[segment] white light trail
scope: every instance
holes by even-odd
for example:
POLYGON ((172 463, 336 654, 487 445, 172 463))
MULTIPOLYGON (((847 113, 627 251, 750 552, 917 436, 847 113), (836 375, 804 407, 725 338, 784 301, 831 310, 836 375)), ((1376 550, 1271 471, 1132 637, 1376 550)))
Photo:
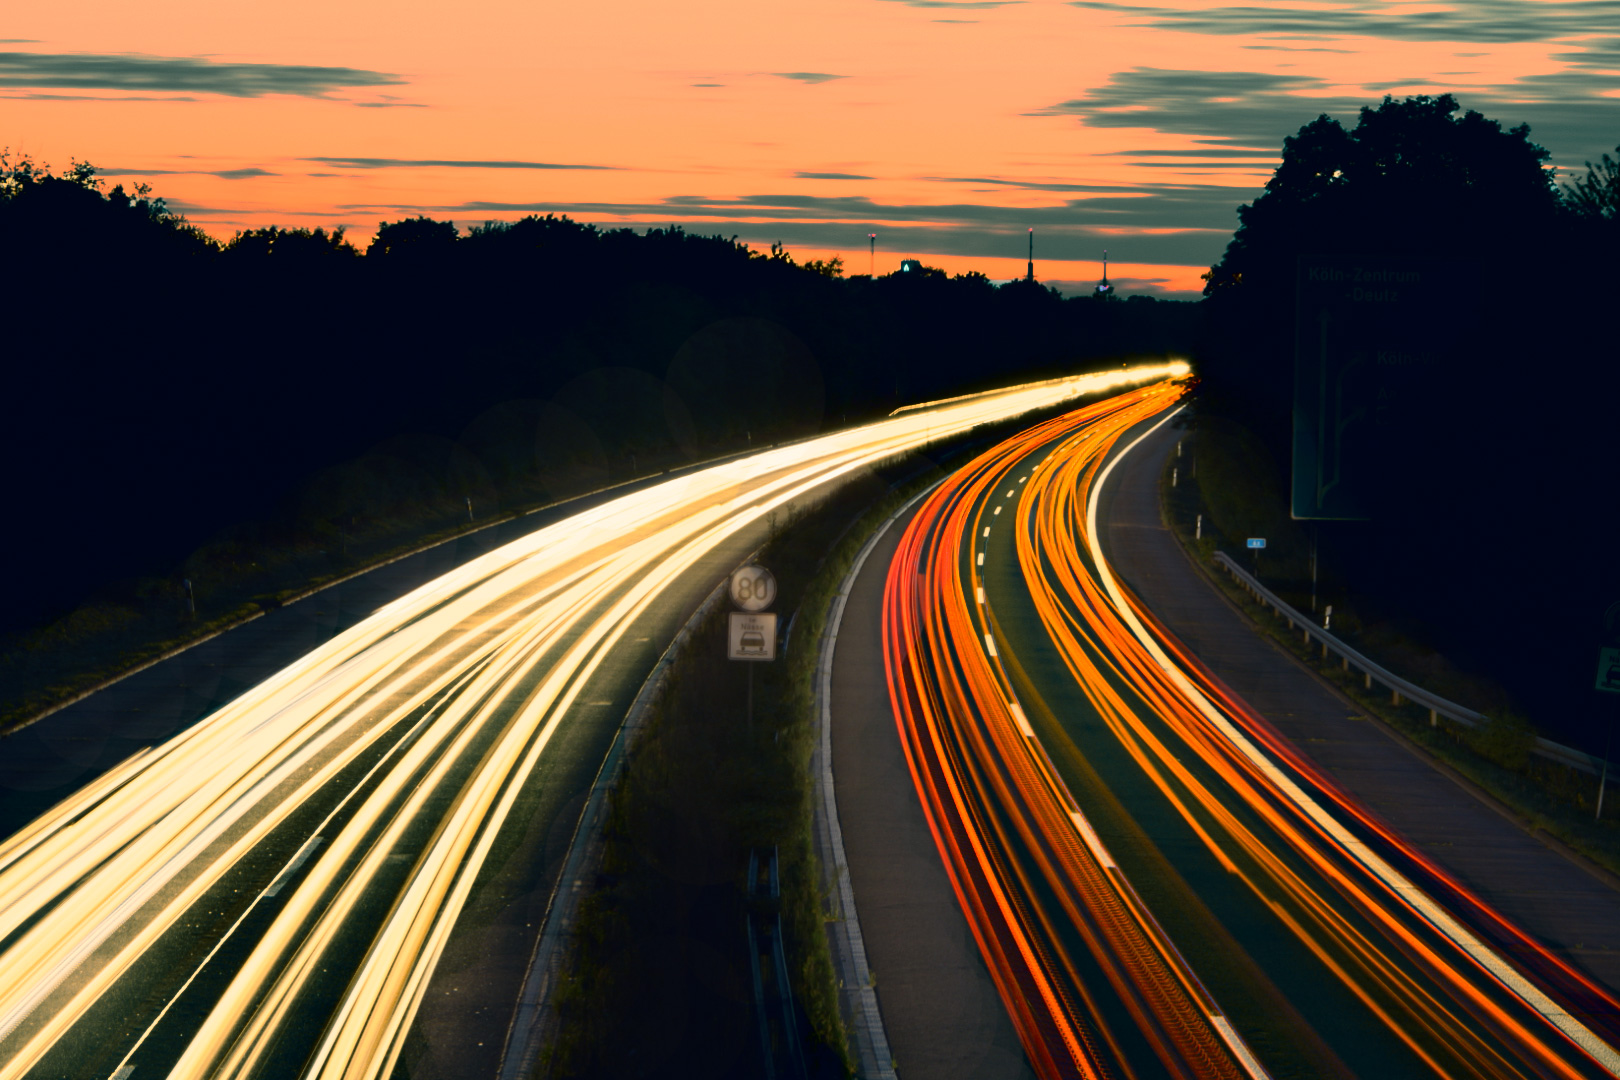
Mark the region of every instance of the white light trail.
POLYGON ((247 871, 242 860, 274 836, 281 843, 305 803, 328 806, 361 790, 354 780, 341 795, 332 786, 381 758, 388 762, 318 846, 302 833, 280 850, 280 877, 254 884, 255 903, 276 901, 276 913, 187 1047, 172 1077, 252 1076, 365 898, 375 906, 380 874, 410 835, 429 834, 405 882, 386 897, 385 918, 328 1024, 309 1076, 378 1077, 391 1072, 438 958, 496 837, 550 741, 596 669, 673 582, 766 515, 901 452, 1085 395, 1186 373, 1175 363, 1076 377, 946 403, 716 465, 628 494, 511 542, 398 599, 159 747, 141 751, 0 844, 0 940, 12 939, 0 958, 0 1080, 24 1075, 166 934, 187 932, 181 921, 194 905, 247 871))

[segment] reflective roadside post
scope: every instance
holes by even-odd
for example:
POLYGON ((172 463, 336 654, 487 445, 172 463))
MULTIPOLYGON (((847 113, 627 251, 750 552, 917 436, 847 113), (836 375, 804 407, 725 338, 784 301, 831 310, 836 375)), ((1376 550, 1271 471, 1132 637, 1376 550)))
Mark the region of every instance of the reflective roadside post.
MULTIPOLYGON (((729 585, 730 597, 737 610, 730 612, 728 630, 728 659, 754 662, 775 660, 777 615, 766 610, 776 597, 777 584, 773 575, 762 566, 748 565, 733 572, 729 585)), ((752 731, 753 666, 749 663, 747 681, 747 730, 752 731)))
MULTIPOLYGON (((1604 627, 1609 642, 1600 648, 1594 690, 1604 693, 1620 695, 1620 646, 1620 606, 1620 600, 1609 606, 1604 615, 1604 627)), ((1605 790, 1616 713, 1620 711, 1620 700, 1609 698, 1609 722, 1605 740, 1605 751, 1594 820, 1600 822, 1605 790)))

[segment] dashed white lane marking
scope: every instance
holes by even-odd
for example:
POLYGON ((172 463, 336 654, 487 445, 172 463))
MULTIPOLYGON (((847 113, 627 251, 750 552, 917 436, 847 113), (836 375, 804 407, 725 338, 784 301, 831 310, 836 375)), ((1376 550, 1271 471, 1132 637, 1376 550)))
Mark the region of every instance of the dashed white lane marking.
POLYGON ((983 530, 983 537, 987 538, 990 533, 990 527, 986 526, 983 530))
POLYGON ((1025 737, 1034 738, 1034 732, 1019 704, 1015 702, 1009 702, 1008 707, 1020 731, 1025 737))
POLYGON ((275 897, 291 877, 308 859, 323 841, 323 837, 315 836, 305 843, 268 887, 264 891, 262 895, 267 898, 275 897))
POLYGON ((1269 1075, 1264 1069, 1224 1016, 1219 1014, 1211 1014, 1210 1018, 1211 1022, 1249 1074, 1255 1080, 1269 1080, 1269 1075))
POLYGON ((1097 860, 1103 867, 1111 869, 1116 868, 1116 864, 1087 819, 1079 811, 1071 811, 1070 816, 1076 828, 1097 860))
POLYGON ((986 632, 985 639, 988 655, 991 657, 996 657, 998 656, 992 635, 986 632))
POLYGON ((998 515, 1002 512, 1002 508, 999 505, 994 508, 994 515, 998 515))
POLYGON ((985 600, 984 590, 982 586, 978 586, 976 590, 977 594, 977 602, 981 605, 983 605, 985 600))
POLYGON ((984 562, 984 554, 982 551, 977 554, 977 566, 983 566, 984 562))

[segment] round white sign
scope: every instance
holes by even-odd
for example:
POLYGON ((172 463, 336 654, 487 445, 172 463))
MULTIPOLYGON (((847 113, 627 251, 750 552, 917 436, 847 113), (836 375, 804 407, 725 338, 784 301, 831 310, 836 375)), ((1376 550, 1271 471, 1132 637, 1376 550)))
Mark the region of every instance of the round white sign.
POLYGON ((755 565, 749 565, 736 570, 730 578, 730 596, 736 607, 744 611, 763 611, 774 601, 778 586, 773 575, 765 568, 755 565))

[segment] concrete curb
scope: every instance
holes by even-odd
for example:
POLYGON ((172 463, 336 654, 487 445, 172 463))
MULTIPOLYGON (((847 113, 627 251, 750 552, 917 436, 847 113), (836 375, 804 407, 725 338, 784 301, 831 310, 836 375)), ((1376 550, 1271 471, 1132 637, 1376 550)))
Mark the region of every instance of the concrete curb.
POLYGON ((833 960, 841 988, 842 1011, 850 1023, 858 1076, 865 1080, 896 1080, 896 1073, 864 947, 839 821, 831 762, 831 675, 837 636, 846 602, 870 553, 892 525, 937 486, 937 482, 924 489, 889 516, 865 542, 831 602, 815 677, 818 735, 811 766, 815 780, 814 811, 817 854, 823 869, 823 886, 837 902, 837 919, 830 925, 833 960))

